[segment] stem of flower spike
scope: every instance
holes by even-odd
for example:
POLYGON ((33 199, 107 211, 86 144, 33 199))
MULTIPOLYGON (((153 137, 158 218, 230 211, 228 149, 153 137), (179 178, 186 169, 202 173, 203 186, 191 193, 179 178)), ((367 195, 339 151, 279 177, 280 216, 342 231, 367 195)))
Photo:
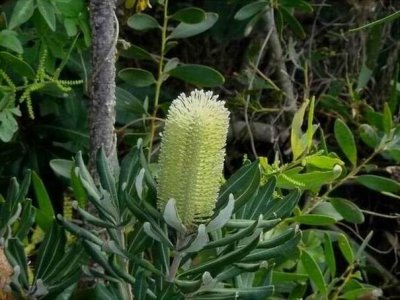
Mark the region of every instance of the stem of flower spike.
POLYGON ((167 282, 173 282, 175 279, 178 270, 182 259, 184 254, 177 249, 181 249, 184 246, 185 238, 183 234, 179 233, 178 234, 175 249, 174 257, 172 262, 168 271, 168 275, 166 279, 167 282))

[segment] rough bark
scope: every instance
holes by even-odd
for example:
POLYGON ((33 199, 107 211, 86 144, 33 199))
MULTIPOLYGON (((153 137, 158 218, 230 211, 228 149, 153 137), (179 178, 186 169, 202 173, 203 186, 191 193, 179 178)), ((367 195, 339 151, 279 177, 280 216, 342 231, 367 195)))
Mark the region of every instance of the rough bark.
POLYGON ((90 106, 89 117, 90 139, 90 172, 96 177, 95 159, 98 148, 103 147, 108 157, 116 159, 116 144, 114 131, 115 115, 115 49, 118 32, 118 26, 115 14, 116 0, 90 0, 90 17, 92 32, 92 73, 90 85, 90 106))
POLYGON ((284 54, 276 27, 274 18, 273 9, 269 9, 266 13, 264 18, 267 26, 267 30, 272 30, 268 45, 270 49, 272 58, 276 67, 276 73, 278 86, 280 87, 284 94, 285 99, 284 106, 284 111, 291 113, 293 113, 297 110, 296 99, 293 84, 289 74, 288 73, 284 58, 284 54))

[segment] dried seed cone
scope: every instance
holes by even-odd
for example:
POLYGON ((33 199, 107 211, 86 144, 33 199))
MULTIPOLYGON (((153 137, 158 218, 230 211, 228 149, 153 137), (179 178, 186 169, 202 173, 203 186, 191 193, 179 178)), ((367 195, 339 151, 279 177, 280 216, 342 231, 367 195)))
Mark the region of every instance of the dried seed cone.
POLYGON ((13 269, 9 263, 5 255, 4 250, 4 249, 0 247, 0 300, 12 299, 10 294, 5 291, 4 288, 6 285, 10 283, 12 274, 13 274, 13 269))
POLYGON ((229 111, 224 107, 225 101, 217 101, 218 96, 214 96, 211 92, 205 92, 201 90, 195 90, 188 96, 182 94, 173 101, 169 109, 162 140, 159 162, 160 166, 158 193, 158 207, 162 211, 169 199, 175 198, 178 213, 184 225, 188 228, 193 228, 196 223, 204 222, 212 215, 219 189, 225 154, 225 148, 229 122, 229 111))

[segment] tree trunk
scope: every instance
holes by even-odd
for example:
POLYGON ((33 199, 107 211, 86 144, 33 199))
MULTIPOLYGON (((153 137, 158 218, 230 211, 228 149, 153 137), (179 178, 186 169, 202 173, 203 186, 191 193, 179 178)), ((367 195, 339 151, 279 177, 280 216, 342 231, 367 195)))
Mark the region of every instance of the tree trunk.
POLYGON ((116 160, 116 138, 114 133, 115 113, 115 59, 116 43, 118 36, 118 21, 115 14, 116 0, 90 0, 90 17, 92 32, 92 73, 90 85, 90 106, 89 117, 90 139, 90 153, 89 164, 92 175, 97 179, 97 174, 95 164, 96 158, 96 154, 99 148, 103 147, 107 156, 113 160, 116 160))

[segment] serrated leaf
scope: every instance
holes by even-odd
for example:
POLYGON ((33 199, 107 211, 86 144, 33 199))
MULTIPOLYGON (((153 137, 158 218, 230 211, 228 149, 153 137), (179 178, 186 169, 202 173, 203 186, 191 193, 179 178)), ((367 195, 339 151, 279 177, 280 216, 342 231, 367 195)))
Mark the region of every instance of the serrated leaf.
POLYGON ((56 30, 56 19, 54 6, 52 5, 51 1, 47 0, 37 0, 37 3, 38 9, 40 13, 44 19, 51 30, 54 31, 56 30))
POLYGON ((187 7, 182 9, 181 9, 174 13, 171 17, 172 19, 183 22, 183 23, 192 24, 197 24, 203 21, 206 17, 206 12, 203 10, 199 8, 195 7, 187 7))
POLYGON ((250 3, 240 8, 236 13, 234 17, 235 20, 237 20, 241 21, 249 18, 260 12, 265 9, 268 5, 268 2, 264 0, 260 0, 262 1, 258 1, 250 3))
POLYGON ((142 13, 137 13, 139 14, 135 14, 128 18, 127 25, 133 29, 141 31, 146 30, 158 28, 160 28, 159 24, 155 18, 149 15, 142 13))
POLYGON ((171 33, 167 38, 168 39, 179 39, 191 37, 199 34, 209 29, 215 24, 218 19, 218 14, 214 13, 206 13, 205 18, 202 22, 195 24, 180 23, 171 33))
POLYGON ((225 79, 221 73, 210 67, 202 65, 192 64, 183 64, 185 65, 180 65, 170 70, 168 74, 185 82, 192 84, 196 86, 205 87, 214 87, 219 86, 223 84, 225 79))
POLYGON ((32 16, 34 11, 34 1, 32 0, 18 0, 15 6, 9 22, 8 27, 9 29, 13 29, 29 20, 32 16))
POLYGON ((146 70, 135 68, 126 68, 120 71, 119 70, 118 77, 120 78, 129 84, 136 87, 143 87, 155 84, 156 81, 153 75, 153 74, 146 70))
MULTIPOLYGON (((24 76, 30 79, 34 79, 35 75, 35 73, 32 67, 26 62, 20 58, 8 52, 4 51, 0 52, 0 58, 6 66, 7 65, 14 72, 19 75, 24 76)), ((22 46, 17 46, 17 48, 11 50, 17 50, 16 52, 20 53, 24 52, 22 46)), ((1 44, 3 40, 2 39, 2 32, 0 32, 0 43, 1 47, 6 45, 1 44)), ((17 44, 20 44, 19 40, 18 40, 17 44)))
POLYGON ((24 50, 21 43, 18 38, 16 32, 9 30, 5 29, 0 32, 0 46, 7 48, 19 54, 23 54, 24 50))
POLYGON ((354 167, 357 163, 357 150, 353 134, 349 128, 341 119, 337 119, 334 126, 334 131, 336 140, 344 154, 353 165, 354 167))
POLYGON ((360 224, 364 222, 364 216, 361 210, 352 202, 346 199, 340 198, 332 198, 331 197, 330 202, 338 213, 347 221, 356 224, 360 224))
POLYGON ((305 269, 311 280, 316 286, 319 292, 321 292, 323 296, 327 297, 327 285, 324 278, 321 270, 319 266, 313 257, 306 250, 302 250, 301 261, 305 269))

